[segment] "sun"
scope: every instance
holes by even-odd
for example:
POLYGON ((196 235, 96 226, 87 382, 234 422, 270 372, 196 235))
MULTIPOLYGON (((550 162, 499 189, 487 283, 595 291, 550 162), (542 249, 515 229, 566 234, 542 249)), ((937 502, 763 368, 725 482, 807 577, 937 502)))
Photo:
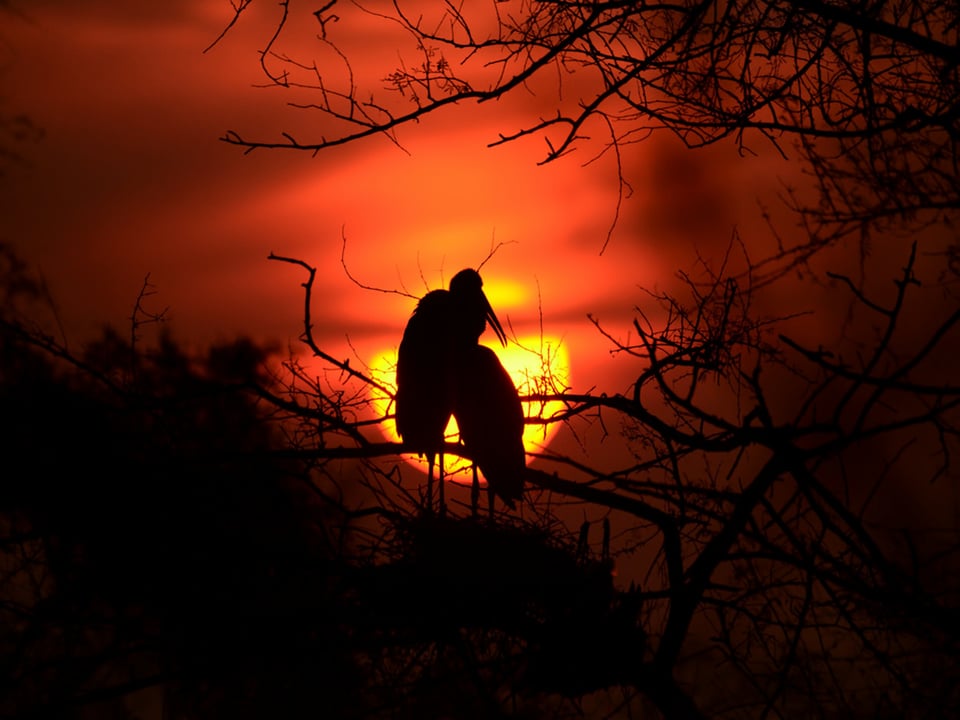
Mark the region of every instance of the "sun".
MULTIPOLYGON (((480 343, 493 349, 516 385, 521 397, 558 395, 570 386, 569 356, 565 346, 559 338, 530 336, 513 339, 505 349, 494 341, 480 343)), ((372 377, 385 386, 395 389, 397 352, 395 348, 379 352, 369 364, 372 377)), ((533 452, 547 445, 558 429, 558 423, 528 423, 524 427, 523 441, 526 452, 533 452)), ((556 400, 547 401, 534 399, 522 402, 526 418, 548 419, 563 411, 564 404, 556 400)), ((371 395, 376 414, 381 417, 392 414, 394 410, 389 397, 372 388, 371 395)), ((396 442, 401 442, 392 417, 379 425, 386 439, 396 442)), ((447 441, 456 442, 458 438, 458 427, 452 418, 446 429, 447 441)), ((427 461, 412 454, 404 454, 404 458, 426 470, 427 461)), ((451 458, 446 472, 453 472, 464 465, 451 458)))

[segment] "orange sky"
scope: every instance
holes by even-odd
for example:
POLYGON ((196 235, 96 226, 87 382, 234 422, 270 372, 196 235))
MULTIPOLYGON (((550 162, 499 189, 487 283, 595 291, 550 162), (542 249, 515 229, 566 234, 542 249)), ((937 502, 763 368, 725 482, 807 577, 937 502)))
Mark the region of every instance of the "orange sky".
MULTIPOLYGON (((634 305, 649 302, 638 287, 676 288, 675 272, 692 269, 697 255, 718 259, 736 228, 759 258, 771 243, 756 203, 775 206, 780 181, 798 183, 798 169, 758 142, 759 156, 742 156, 729 144, 691 153, 665 135, 632 147, 625 154, 625 171, 633 187, 612 240, 601 256, 617 199, 613 158, 584 167, 597 145, 542 168, 543 140, 536 139, 488 149, 498 132, 515 130, 539 99, 525 94, 517 101, 456 108, 400 132, 407 154, 380 137, 313 156, 283 151, 259 151, 247 156, 217 139, 230 128, 248 136, 279 137, 280 129, 304 134, 321 121, 316 116, 284 107, 284 93, 262 87, 257 52, 272 32, 273 4, 259 4, 211 53, 202 53, 232 16, 227 0, 134 3, 45 1, 24 3, 23 17, 4 21, 0 111, 27 114, 46 131, 43 141, 23 147, 26 164, 10 166, 0 181, 2 235, 47 277, 69 338, 78 342, 106 322, 123 328, 146 273, 157 288, 154 309, 166 306, 175 336, 196 344, 243 334, 294 343, 301 329, 301 272, 292 266, 266 261, 269 252, 300 258, 321 269, 314 311, 318 337, 333 355, 372 355, 397 344, 414 301, 402 296, 365 291, 352 284, 339 265, 343 234, 350 271, 365 284, 422 293, 439 285, 462 267, 479 264, 495 243, 505 243, 483 270, 489 288, 512 288, 514 302, 500 301, 496 312, 522 336, 543 331, 567 343, 574 391, 623 391, 630 382, 631 366, 609 358, 609 345, 586 319, 590 312, 615 336, 628 338, 634 305)), ((785 285, 768 291, 770 307, 790 312, 815 309, 818 301, 785 285)), ((344 23, 345 42, 370 51, 362 57, 382 61, 389 41, 371 33, 351 37, 344 23)), ((290 48, 310 40, 316 29, 303 26, 289 38, 290 48)), ((381 71, 353 57, 358 77, 381 71)), ((778 229, 789 236, 793 221, 783 215, 778 229)))
MULTIPOLYGON (((637 301, 636 284, 669 283, 675 270, 691 263, 693 241, 706 249, 727 243, 733 226, 756 216, 749 185, 760 190, 772 176, 762 159, 739 160, 731 147, 692 155, 665 139, 636 149, 628 168, 635 191, 606 255, 599 256, 616 205, 614 168, 609 161, 582 168, 590 149, 547 167, 535 166, 544 151, 539 139, 488 150, 485 143, 518 124, 504 105, 456 109, 402 133, 409 156, 379 137, 313 158, 288 152, 258 152, 248 156, 216 140, 227 128, 262 136, 314 122, 313 115, 286 110, 277 91, 251 87, 261 81, 256 54, 271 27, 252 16, 211 53, 201 54, 229 18, 229 3, 210 0, 205 3, 166 3, 162 12, 102 1, 78 9, 68 2, 31 2, 24 19, 8 23, 3 81, 5 111, 26 112, 47 132, 42 142, 25 148, 28 165, 13 167, 3 180, 4 234, 44 271, 59 299, 71 332, 86 333, 89 323, 123 322, 145 273, 149 272, 180 334, 195 339, 242 332, 285 336, 297 332, 296 278, 264 260, 269 251, 296 256, 330 270, 325 280, 326 296, 339 302, 330 325, 356 335, 397 327, 410 309, 398 299, 353 290, 338 266, 342 231, 346 231, 351 270, 366 283, 421 291, 418 264, 432 283, 482 259, 494 242, 509 243, 487 267, 487 273, 526 287, 534 298, 538 282, 545 315, 562 332, 574 332, 588 311, 606 318, 637 301)), ((514 323, 535 320, 536 304, 509 311, 514 323)))
MULTIPOLYGON (((107 322, 123 329, 147 272, 157 290, 152 309, 167 307, 174 335, 197 346, 243 334, 295 345, 302 326, 302 273, 298 267, 267 261, 268 253, 297 257, 321 269, 313 308, 316 337, 331 355, 367 362, 397 345, 414 300, 360 289, 347 278, 339 262, 344 234, 349 269, 364 284, 421 293, 439 286, 461 268, 481 262, 494 243, 505 243, 482 270, 500 319, 524 337, 542 331, 566 344, 573 392, 624 392, 637 374, 636 360, 610 356, 610 345, 586 319, 592 313, 615 338, 631 339, 635 304, 656 315, 641 287, 678 289, 677 271, 694 269, 696 258, 720 259, 737 229, 755 260, 773 248, 757 202, 772 208, 779 233, 789 239, 796 220, 776 208, 781 183, 800 184, 798 165, 778 159, 773 149, 758 142, 757 156, 741 155, 729 144, 692 152, 664 134, 627 149, 624 168, 633 188, 608 249, 601 254, 617 201, 615 168, 608 159, 583 168, 596 149, 588 147, 547 167, 536 166, 545 151, 540 139, 487 149, 499 132, 517 129, 538 98, 523 95, 522 102, 453 108, 401 133, 407 154, 380 137, 313 156, 286 151, 243 153, 217 139, 230 128, 249 136, 279 137, 279 130, 306 132, 317 117, 284 108, 284 93, 262 88, 257 51, 269 37, 275 4, 254 4, 266 15, 248 17, 211 54, 202 52, 231 18, 228 0, 122 3, 33 0, 23 16, 0 25, 0 113, 26 113, 46 131, 42 141, 21 148, 27 162, 9 167, 0 179, 0 235, 44 274, 58 303, 60 318, 73 347, 107 322)), ((754 307, 763 316, 809 313, 782 329, 810 345, 830 347, 844 331, 849 294, 844 288, 803 284, 792 278, 766 289, 754 307)), ((953 501, 913 492, 910 463, 900 463, 894 498, 884 505, 898 522, 913 514, 948 523, 953 501)), ((616 433, 596 423, 560 446, 572 455, 589 446, 591 466, 610 469, 634 463, 616 433)), ((873 254, 869 289, 889 294, 906 255, 903 243, 873 254)), ((820 267, 857 274, 859 248, 840 249, 821 259, 820 267)), ((929 298, 910 305, 916 320, 902 329, 921 341, 938 315, 927 312, 929 298)), ((798 385, 773 385, 768 399, 783 406, 782 422, 794 412, 798 385)), ((921 254, 921 277, 935 276, 940 258, 921 254)), ((381 36, 351 38, 356 47, 389 48, 381 36)), ((860 314, 856 319, 868 334, 878 319, 860 314)))

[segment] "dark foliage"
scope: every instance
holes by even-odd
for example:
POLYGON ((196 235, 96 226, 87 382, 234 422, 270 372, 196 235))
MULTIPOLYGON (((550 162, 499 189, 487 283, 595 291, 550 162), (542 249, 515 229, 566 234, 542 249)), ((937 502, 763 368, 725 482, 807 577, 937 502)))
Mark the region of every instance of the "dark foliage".
POLYGON ((141 701, 175 717, 295 717, 315 714, 320 705, 340 716, 353 698, 359 680, 341 622, 340 597, 321 527, 327 519, 295 492, 298 467, 270 456, 278 438, 241 384, 226 384, 222 378, 251 369, 249 342, 239 342, 212 350, 206 362, 193 363, 167 338, 154 356, 138 358, 136 376, 127 375, 131 350, 110 333, 90 352, 82 368, 57 361, 17 324, 5 319, 0 337, 0 406, 6 462, 0 491, 3 573, 0 583, 0 641, 3 670, 0 715, 7 717, 121 717, 121 699, 141 690, 141 701))
MULTIPOLYGON (((0 646, 3 650, 0 717, 194 717, 198 718, 497 716, 504 692, 534 716, 552 715, 542 696, 576 697, 609 686, 636 668, 643 644, 636 601, 614 590, 611 563, 574 544, 561 528, 519 521, 508 523, 435 515, 417 508, 382 515, 376 553, 344 531, 349 519, 311 477, 324 471, 289 450, 297 435, 290 427, 293 401, 282 402, 265 367, 268 353, 245 339, 211 348, 202 358, 191 358, 163 331, 152 350, 138 349, 109 328, 78 357, 25 320, 25 307, 42 296, 22 265, 6 254, 4 268, 9 304, 0 324, 0 399, 7 466, 0 489, 0 646)), ((142 343, 143 327, 135 314, 133 338, 142 343)))

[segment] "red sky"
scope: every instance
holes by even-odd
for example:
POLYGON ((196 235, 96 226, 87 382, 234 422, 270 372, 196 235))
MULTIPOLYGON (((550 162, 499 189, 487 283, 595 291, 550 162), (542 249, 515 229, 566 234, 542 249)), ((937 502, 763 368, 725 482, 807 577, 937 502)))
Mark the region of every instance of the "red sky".
MULTIPOLYGON (((633 190, 607 249, 601 254, 617 201, 615 168, 609 158, 585 167, 595 145, 545 167, 536 166, 546 150, 539 139, 488 149, 498 132, 515 130, 539 98, 525 95, 519 102, 454 108, 400 134, 407 153, 380 137, 317 155, 277 151, 246 154, 217 140, 226 130, 277 140, 282 129, 307 134, 318 117, 284 107, 284 93, 263 87, 257 55, 272 32, 273 3, 262 3, 211 52, 202 53, 232 16, 228 0, 138 2, 35 0, 0 28, 0 114, 26 113, 45 131, 42 141, 21 147, 26 163, 8 166, 0 181, 0 237, 43 273, 52 289, 68 339, 76 345, 107 322, 123 329, 147 272, 157 291, 152 308, 167 307, 174 336, 196 345, 243 335, 295 344, 301 330, 302 274, 297 267, 266 261, 270 252, 299 258, 321 269, 313 307, 317 338, 332 355, 368 361, 397 344, 414 301, 403 296, 365 291, 350 282, 339 263, 344 234, 349 269, 364 284, 421 293, 446 281, 460 268, 480 263, 495 243, 505 243, 482 270, 500 318, 524 335, 543 332, 567 344, 573 392, 623 392, 637 375, 636 361, 610 357, 610 345, 586 319, 590 312, 617 338, 629 339, 635 306, 654 312, 640 286, 661 290, 679 287, 676 272, 694 270, 696 258, 719 259, 737 229, 755 260, 773 247, 757 203, 771 207, 781 235, 795 233, 794 220, 776 209, 781 183, 799 184, 799 168, 759 142, 743 157, 729 144, 691 153, 665 134, 630 148, 623 157, 633 190)), ((849 295, 843 287, 824 288, 788 280, 766 290, 756 308, 765 315, 810 312, 785 330, 827 348, 843 333, 849 295)), ((925 494, 937 507, 926 507, 910 488, 913 476, 896 483, 900 497, 887 505, 896 516, 950 513, 951 504, 925 494)), ((357 72, 376 73, 361 61, 383 59, 385 39, 370 33, 346 39, 371 51, 353 58, 357 72)), ((876 253, 887 269, 871 276, 873 289, 889 293, 906 253, 876 253)), ((856 273, 858 248, 838 249, 820 266, 856 273)), ((599 467, 631 463, 608 444, 590 458, 599 467)), ((927 331, 919 322, 904 329, 921 340, 927 331)), ((941 260, 925 255, 927 278, 941 260)), ((787 400, 797 388, 776 386, 787 400)), ((914 318, 927 318, 922 300, 914 318)))
MULTIPOLYGON (((3 97, 6 112, 25 112, 46 131, 42 142, 25 148, 28 165, 12 167, 3 180, 5 232, 45 272, 75 332, 96 321, 122 322, 147 271, 171 310, 177 331, 194 338, 236 333, 289 334, 288 299, 298 292, 289 275, 264 260, 269 251, 296 256, 330 270, 326 279, 331 297, 350 287, 339 266, 341 230, 346 233, 351 271, 371 284, 420 290, 418 263, 431 284, 483 259, 493 242, 509 243, 487 267, 487 273, 535 289, 539 281, 545 314, 580 323, 588 310, 602 316, 637 299, 636 284, 664 283, 693 256, 677 246, 726 244, 733 226, 756 214, 746 182, 762 187, 756 176, 764 160, 739 160, 731 147, 693 155, 668 142, 649 143, 634 153, 628 171, 636 192, 604 257, 599 256, 616 204, 614 167, 609 161, 582 168, 594 147, 547 167, 536 167, 545 147, 539 139, 488 150, 486 143, 518 124, 507 107, 458 108, 401 134, 409 156, 381 137, 317 156, 278 151, 248 155, 217 140, 227 129, 279 138, 279 130, 320 122, 317 116, 285 109, 283 93, 251 86, 262 81, 256 54, 271 31, 270 16, 247 18, 210 53, 201 53, 230 18, 229 2, 164 3, 162 12, 147 4, 50 2, 30 3, 23 19, 6 22, 3 97)), ((399 300, 357 293, 340 307, 343 326, 361 334, 367 323, 381 327, 400 323, 408 310, 399 300)))
MULTIPOLYGON (((638 287, 675 288, 677 270, 693 270, 696 257, 720 258, 736 228, 758 257, 771 245, 757 203, 775 207, 780 182, 798 183, 798 169, 758 141, 757 156, 741 155, 729 144, 691 153, 665 134, 628 149, 624 168, 633 188, 610 244, 601 255, 617 201, 616 171, 611 158, 583 167, 599 146, 589 145, 555 164, 536 166, 546 150, 539 138, 490 149, 499 131, 514 131, 540 99, 526 94, 516 101, 455 108, 400 132, 405 151, 379 137, 313 156, 285 151, 243 152, 217 140, 227 130, 279 140, 281 129, 300 135, 322 126, 320 117, 283 106, 289 98, 275 88, 263 88, 257 53, 273 32, 276 5, 258 3, 212 52, 203 53, 233 14, 226 0, 155 3, 38 1, 22 4, 22 16, 4 19, 0 73, 0 112, 28 114, 46 133, 41 141, 21 148, 27 162, 9 167, 0 181, 1 236, 44 274, 55 296, 68 337, 78 342, 105 323, 124 327, 146 273, 157 288, 153 308, 167 307, 174 336, 196 344, 243 334, 294 343, 301 328, 301 273, 295 267, 266 261, 269 252, 296 257, 320 268, 314 312, 318 335, 333 355, 372 355, 397 344, 413 301, 403 296, 365 291, 352 284, 339 264, 343 235, 350 271, 365 284, 420 293, 439 285, 462 267, 478 265, 495 243, 505 243, 483 269, 489 289, 512 287, 514 302, 500 301, 496 311, 522 335, 539 332, 541 309, 544 334, 564 339, 571 357, 573 390, 625 390, 632 369, 609 358, 609 345, 586 319, 590 312, 616 337, 628 338, 634 305, 650 302, 638 287)), ((367 51, 352 58, 358 76, 378 77, 384 59, 395 55, 390 42, 368 26, 340 24, 344 43, 367 51)), ((769 307, 788 312, 817 309, 818 299, 785 284, 768 292, 769 307)), ((284 49, 307 53, 316 28, 296 24, 284 49)), ((783 235, 791 234, 793 221, 784 215, 776 220, 783 235)))

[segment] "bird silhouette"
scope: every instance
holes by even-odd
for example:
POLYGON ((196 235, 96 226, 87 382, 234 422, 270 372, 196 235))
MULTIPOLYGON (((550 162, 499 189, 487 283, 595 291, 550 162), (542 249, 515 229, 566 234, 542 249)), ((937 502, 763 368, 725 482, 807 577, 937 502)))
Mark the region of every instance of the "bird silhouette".
MULTIPOLYGON (((397 367, 396 422, 397 431, 408 450, 426 456, 428 461, 427 505, 432 508, 432 487, 436 457, 440 457, 440 507, 443 512, 443 466, 442 457, 445 429, 457 403, 456 398, 465 382, 463 365, 488 324, 503 344, 507 345, 505 333, 482 289, 482 279, 475 269, 463 269, 453 277, 448 290, 433 290, 420 299, 407 324, 399 347, 397 367)), ((461 414, 469 412, 460 402, 461 414)))
POLYGON ((461 441, 486 479, 489 493, 490 513, 493 514, 493 495, 498 496, 511 510, 522 496, 524 480, 525 454, 523 442, 524 416, 518 392, 512 380, 492 349, 476 344, 460 352, 457 379, 457 390, 454 398, 453 413, 459 427, 461 441))

